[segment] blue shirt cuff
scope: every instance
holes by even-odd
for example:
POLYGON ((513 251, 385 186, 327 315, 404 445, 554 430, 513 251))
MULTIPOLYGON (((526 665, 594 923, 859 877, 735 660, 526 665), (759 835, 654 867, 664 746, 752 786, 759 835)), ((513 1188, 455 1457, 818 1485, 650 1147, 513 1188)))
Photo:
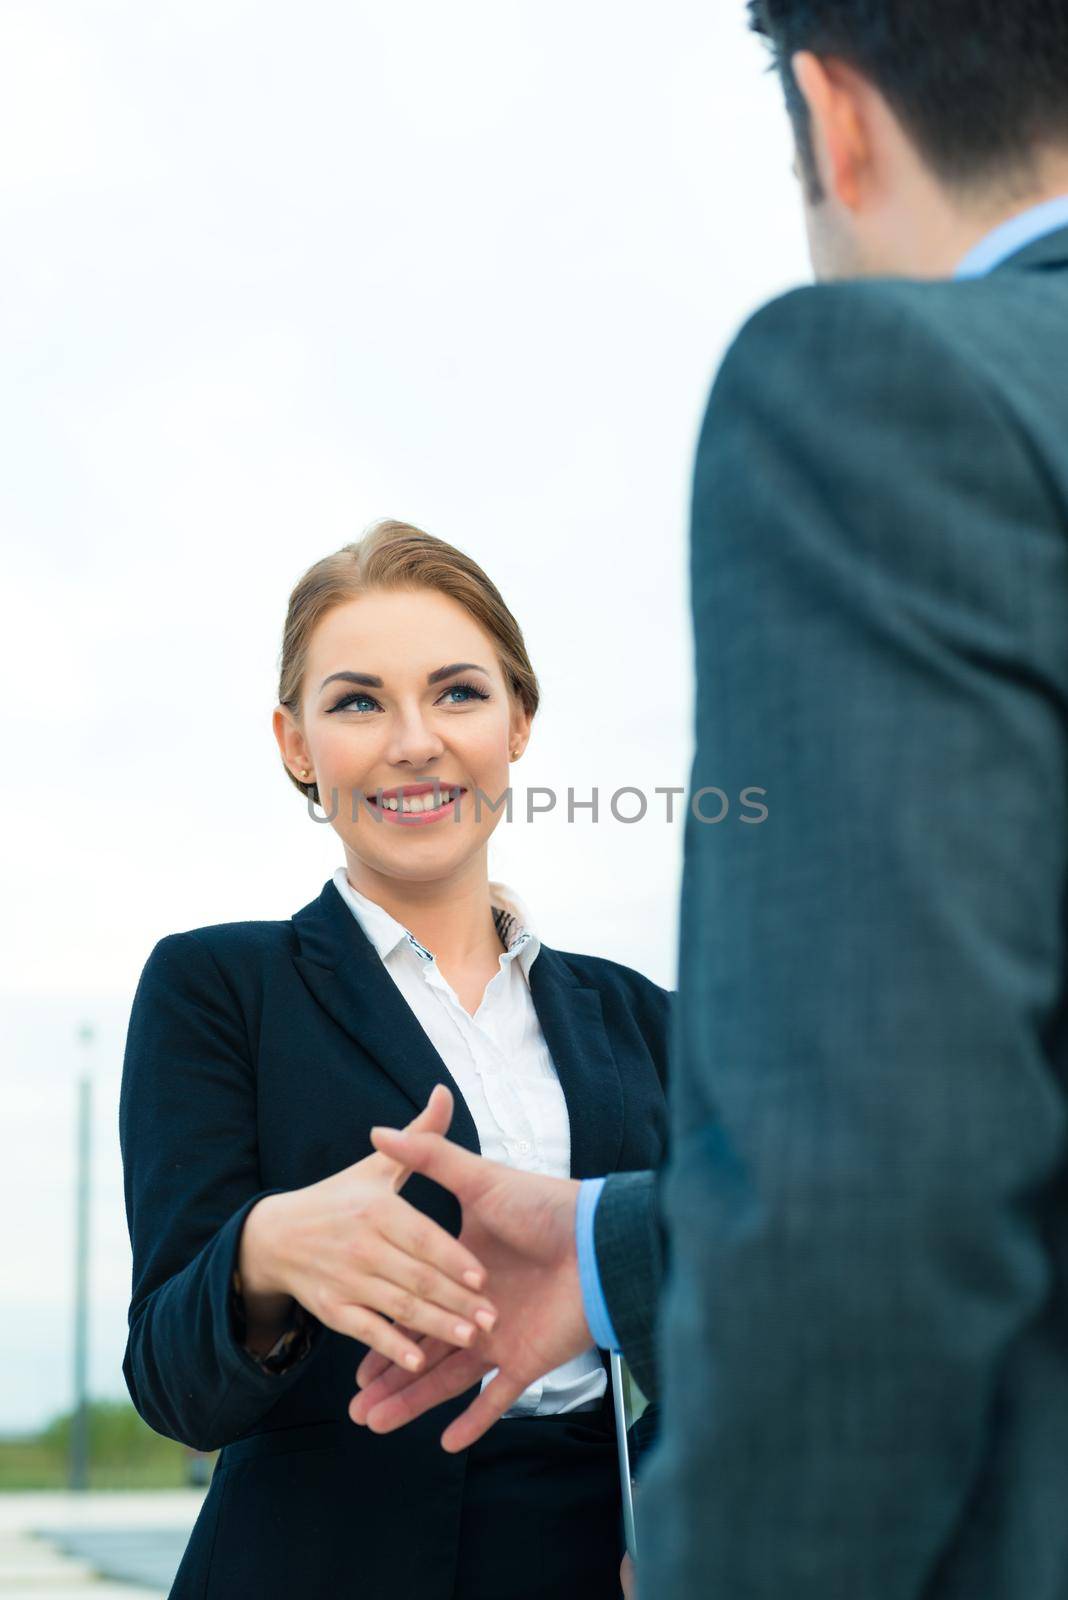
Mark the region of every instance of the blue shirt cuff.
POLYGON ((602 1348, 619 1350, 620 1346, 611 1321, 601 1284, 594 1244, 594 1214, 606 1178, 600 1177, 581 1181, 578 1194, 576 1214, 576 1240, 581 1289, 586 1320, 595 1343, 602 1348))

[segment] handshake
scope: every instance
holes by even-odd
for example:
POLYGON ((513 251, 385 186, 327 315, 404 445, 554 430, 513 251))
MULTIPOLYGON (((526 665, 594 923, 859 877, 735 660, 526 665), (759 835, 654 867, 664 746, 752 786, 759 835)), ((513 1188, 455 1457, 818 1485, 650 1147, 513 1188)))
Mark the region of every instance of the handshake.
POLYGON ((579 1182, 526 1173, 472 1154, 443 1137, 452 1121, 453 1099, 446 1085, 438 1084, 423 1111, 403 1130, 373 1128, 375 1154, 307 1188, 266 1196, 248 1213, 238 1268, 247 1310, 261 1307, 268 1319, 284 1318, 290 1295, 327 1325, 369 1345, 354 1378, 360 1390, 348 1407, 353 1422, 385 1434, 468 1389, 496 1367, 496 1375, 442 1434, 442 1448, 452 1453, 469 1447, 538 1379, 594 1344, 583 1306, 576 1249, 575 1219, 579 1182), (462 1207, 463 1225, 459 1240, 404 1201, 397 1192, 415 1171, 451 1190, 462 1207))
MULTIPOLYGON (((370 1134, 377 1153, 308 1189, 267 1197, 266 1201, 296 1202, 321 1225, 294 1228, 291 1211, 282 1256, 291 1268, 273 1286, 289 1288, 324 1321, 370 1346, 354 1377, 360 1391, 348 1405, 351 1420, 378 1433, 390 1432, 472 1387, 495 1367, 497 1373, 440 1436, 443 1449, 458 1453, 473 1444, 509 1409, 529 1385, 595 1343, 585 1316, 577 1256, 575 1223, 579 1182, 526 1173, 472 1154, 443 1137, 452 1120, 453 1098, 442 1083, 405 1131, 376 1126, 370 1134), (461 1204, 463 1221, 459 1241, 404 1202, 397 1191, 417 1171, 451 1191, 461 1204), (351 1243, 347 1244, 345 1283, 337 1273, 339 1239, 351 1239, 353 1200, 360 1214, 361 1258, 370 1275, 352 1279, 351 1243), (371 1300, 388 1313, 400 1293, 407 1300, 407 1321, 386 1321, 368 1306, 371 1300), (304 1287, 295 1268, 299 1260, 309 1275, 304 1287), (336 1292, 323 1294, 324 1269, 336 1292), (488 1297, 473 1294, 486 1285, 488 1297)), ((635 1594, 634 1570, 628 1553, 620 1566, 620 1587, 627 1600, 635 1594)))
MULTIPOLYGON (((353 1421, 380 1433, 392 1431, 437 1405, 464 1392, 496 1367, 496 1375, 446 1430, 440 1443, 448 1452, 466 1449, 509 1409, 531 1383, 594 1344, 583 1308, 575 1241, 575 1215, 579 1182, 522 1172, 475 1155, 446 1140, 440 1132, 374 1128, 371 1137, 376 1149, 409 1171, 417 1171, 450 1190, 460 1202, 464 1219, 459 1241, 483 1269, 496 1318, 491 1329, 481 1329, 466 1347, 406 1328, 419 1345, 425 1360, 416 1373, 371 1349, 355 1373, 360 1392, 348 1407, 353 1421)), ((452 1097, 445 1085, 437 1085, 427 1106, 451 1121, 452 1097)))

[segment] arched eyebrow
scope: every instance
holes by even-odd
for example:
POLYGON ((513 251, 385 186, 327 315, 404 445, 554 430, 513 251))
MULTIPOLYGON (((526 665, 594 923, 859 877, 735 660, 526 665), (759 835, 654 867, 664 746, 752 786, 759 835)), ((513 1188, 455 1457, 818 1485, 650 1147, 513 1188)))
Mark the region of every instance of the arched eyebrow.
MULTIPOLYGON (((320 692, 333 681, 340 680, 366 687, 383 688, 383 680, 379 676, 351 671, 340 671, 325 678, 320 687, 320 692)), ((487 669, 474 663, 455 663, 439 668, 427 675, 427 684, 432 685, 458 672, 472 670, 484 673, 488 677, 487 669)))

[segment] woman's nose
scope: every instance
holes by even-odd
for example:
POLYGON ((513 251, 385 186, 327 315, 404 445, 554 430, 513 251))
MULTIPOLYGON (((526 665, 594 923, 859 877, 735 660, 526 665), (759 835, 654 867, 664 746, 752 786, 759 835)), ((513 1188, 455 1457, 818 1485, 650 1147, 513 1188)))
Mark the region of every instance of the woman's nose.
POLYGON ((420 769, 429 760, 443 752, 444 746, 441 738, 418 719, 412 719, 397 730, 389 745, 388 758, 396 764, 407 764, 420 769))

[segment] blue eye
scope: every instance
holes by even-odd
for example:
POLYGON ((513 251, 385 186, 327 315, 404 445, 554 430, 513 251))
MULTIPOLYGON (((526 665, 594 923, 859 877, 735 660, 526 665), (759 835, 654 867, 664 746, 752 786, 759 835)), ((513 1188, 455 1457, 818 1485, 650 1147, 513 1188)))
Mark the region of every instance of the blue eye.
POLYGON ((359 700, 367 700, 373 704, 377 704, 370 695, 362 692, 357 692, 345 696, 329 709, 331 712, 350 708, 352 702, 359 700))
POLYGON ((461 682, 450 686, 445 692, 449 694, 461 691, 474 696, 478 699, 485 700, 489 697, 487 693, 481 690, 473 684, 465 682, 461 682))
MULTIPOLYGON (((464 700, 450 702, 455 705, 461 705, 469 702, 466 697, 471 696, 483 701, 489 698, 489 694, 470 682, 461 682, 450 685, 444 692, 443 696, 462 692, 465 696, 464 700)), ((330 708, 330 712, 352 709, 356 701, 368 701, 372 707, 379 705, 375 698, 364 691, 354 691, 344 696, 330 708)))

